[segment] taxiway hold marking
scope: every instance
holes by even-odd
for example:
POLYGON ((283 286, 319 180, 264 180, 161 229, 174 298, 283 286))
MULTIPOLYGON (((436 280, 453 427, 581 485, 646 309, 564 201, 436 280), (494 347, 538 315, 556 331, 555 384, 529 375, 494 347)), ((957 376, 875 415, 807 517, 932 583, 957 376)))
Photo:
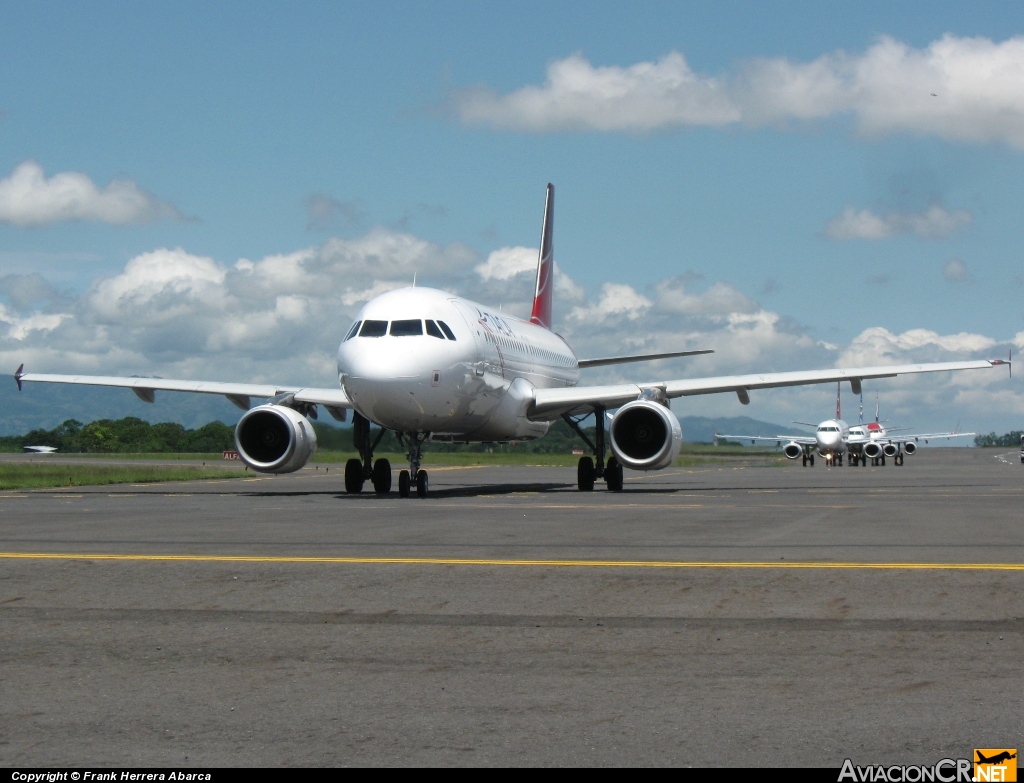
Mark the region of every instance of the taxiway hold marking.
POLYGON ((666 568, 689 569, 707 568, 754 569, 848 569, 937 570, 1024 571, 1024 563, 978 563, 840 562, 795 561, 785 562, 753 561, 656 561, 499 559, 455 558, 351 557, 259 556, 235 555, 185 555, 84 553, 36 553, 0 552, 0 560, 81 560, 287 563, 331 564, 495 566, 588 567, 613 568, 666 568))

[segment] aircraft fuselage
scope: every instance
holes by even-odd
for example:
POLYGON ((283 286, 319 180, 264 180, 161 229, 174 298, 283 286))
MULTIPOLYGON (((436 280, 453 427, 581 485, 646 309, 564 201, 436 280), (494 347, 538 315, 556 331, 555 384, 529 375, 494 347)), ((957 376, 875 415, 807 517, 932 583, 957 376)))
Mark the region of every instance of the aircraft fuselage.
POLYGON ((338 350, 337 362, 339 379, 355 410, 366 419, 398 432, 424 431, 456 440, 495 441, 536 438, 545 434, 550 423, 529 421, 519 403, 530 388, 573 387, 579 382, 579 371, 576 356, 562 338, 547 329, 446 292, 427 288, 406 288, 386 293, 365 304, 338 350))

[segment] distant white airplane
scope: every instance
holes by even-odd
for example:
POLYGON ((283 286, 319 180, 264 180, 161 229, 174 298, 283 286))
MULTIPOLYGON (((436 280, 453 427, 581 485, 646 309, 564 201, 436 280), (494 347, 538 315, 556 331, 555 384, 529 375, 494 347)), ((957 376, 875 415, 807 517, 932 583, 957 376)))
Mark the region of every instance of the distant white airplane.
POLYGON ((782 451, 788 459, 802 458, 804 466, 814 465, 815 453, 825 458, 827 465, 842 466, 844 455, 848 455, 850 466, 865 465, 869 459, 876 465, 884 465, 887 457, 892 458, 894 465, 903 465, 906 454, 915 454, 918 442, 936 439, 944 439, 973 436, 973 432, 965 433, 953 432, 892 436, 880 421, 877 397, 876 402, 875 421, 864 424, 863 419, 863 401, 861 407, 860 423, 851 426, 841 419, 840 395, 837 388, 836 416, 817 425, 801 422, 794 423, 817 427, 814 436, 793 435, 761 436, 715 434, 715 440, 725 439, 759 441, 773 441, 778 445, 787 442, 782 451))
POLYGON ((399 494, 426 496, 429 476, 421 467, 422 446, 430 439, 468 443, 522 441, 543 437, 554 420, 564 419, 594 452, 578 460, 577 477, 579 490, 590 491, 601 477, 611 491, 623 489, 623 469, 660 470, 672 464, 683 438, 678 418, 668 409, 671 398, 733 391, 744 405, 754 389, 845 381, 859 394, 862 380, 914 373, 992 368, 1003 360, 970 361, 818 370, 579 386, 579 370, 592 367, 710 353, 706 350, 578 360, 568 344, 552 330, 553 254, 552 240, 554 187, 548 184, 531 318, 523 320, 440 290, 416 287, 387 292, 365 304, 337 350, 339 389, 277 385, 123 377, 29 374, 20 366, 15 375, 20 389, 24 382, 64 383, 131 388, 144 401, 153 402, 158 389, 223 395, 246 412, 236 426, 235 439, 240 458, 257 472, 284 473, 299 470, 316 450, 316 436, 309 422, 321 405, 340 422, 353 410, 354 444, 361 456, 346 463, 345 490, 357 494, 368 479, 378 494, 389 493, 393 479, 389 461, 372 457, 386 430, 394 431, 408 451, 409 469, 399 472, 399 494), (596 431, 592 442, 578 425, 589 415, 595 415, 596 431), (253 398, 268 398, 268 402, 251 408, 253 398), (371 421, 382 428, 371 437, 371 421))
POLYGON ((57 451, 57 447, 45 446, 22 446, 26 451, 43 454, 49 454, 53 453, 57 451))

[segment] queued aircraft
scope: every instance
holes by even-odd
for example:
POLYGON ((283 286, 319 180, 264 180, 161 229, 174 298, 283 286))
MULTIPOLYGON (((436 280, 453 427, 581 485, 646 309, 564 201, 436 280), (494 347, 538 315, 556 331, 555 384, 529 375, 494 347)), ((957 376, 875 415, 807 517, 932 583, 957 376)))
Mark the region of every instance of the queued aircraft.
POLYGON ((851 466, 866 466, 868 459, 875 465, 885 465, 886 458, 893 458, 893 465, 904 465, 905 455, 915 453, 919 442, 927 443, 931 440, 973 436, 973 432, 964 433, 956 432, 919 434, 892 436, 880 420, 878 402, 876 397, 875 421, 867 423, 863 422, 863 396, 860 411, 860 423, 851 426, 842 420, 839 390, 837 388, 836 416, 817 425, 801 422, 794 423, 815 427, 815 436, 796 435, 760 436, 715 434, 715 442, 721 439, 750 440, 752 444, 758 441, 774 441, 778 446, 785 442, 783 453, 789 459, 802 458, 803 466, 814 465, 815 453, 825 458, 827 465, 841 466, 846 455, 851 466))
POLYGON ((57 452, 57 447, 37 445, 38 446, 29 446, 27 445, 22 447, 28 452, 42 454, 51 454, 57 452))
POLYGON ((660 470, 672 464, 683 442, 679 420, 669 407, 671 398, 731 392, 748 405, 750 390, 844 381, 858 394, 863 380, 906 374, 991 368, 1004 360, 965 361, 740 375, 604 385, 580 385, 580 371, 594 367, 711 353, 703 350, 579 360, 564 339, 553 331, 553 248, 554 186, 547 187, 533 306, 529 319, 520 319, 441 290, 419 287, 396 290, 375 297, 360 310, 337 350, 338 388, 125 377, 25 373, 23 364, 14 374, 20 388, 29 381, 129 388, 144 401, 153 402, 158 390, 221 394, 245 411, 235 428, 238 455, 254 471, 283 474, 301 469, 316 450, 316 435, 309 421, 320 406, 341 422, 353 411, 354 444, 361 456, 346 463, 345 486, 348 493, 360 493, 368 480, 379 495, 392 491, 392 468, 387 458, 374 459, 374 451, 387 429, 395 432, 407 453, 409 468, 398 473, 399 494, 427 496, 428 475, 421 465, 423 446, 430 440, 461 442, 508 442, 541 438, 555 420, 562 419, 587 443, 594 456, 581 456, 577 468, 578 489, 589 492, 601 478, 612 492, 623 490, 623 469, 660 470), (593 414, 596 425, 593 441, 579 424, 593 414), (252 407, 252 398, 268 400, 252 407), (373 436, 371 422, 381 427, 373 436))

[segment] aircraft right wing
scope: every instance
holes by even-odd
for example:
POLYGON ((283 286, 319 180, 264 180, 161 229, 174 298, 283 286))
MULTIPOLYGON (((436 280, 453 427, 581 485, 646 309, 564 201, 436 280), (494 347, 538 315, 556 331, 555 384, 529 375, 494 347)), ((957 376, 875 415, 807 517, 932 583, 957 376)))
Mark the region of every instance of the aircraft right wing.
POLYGON ((566 413, 583 413, 599 409, 616 408, 636 399, 646 390, 658 392, 668 398, 727 392, 735 392, 742 404, 749 404, 749 390, 816 384, 849 380, 854 394, 860 393, 862 380, 892 377, 905 374, 982 369, 1009 364, 1008 360, 995 359, 953 362, 850 368, 727 376, 675 380, 646 383, 535 389, 533 403, 528 412, 529 417, 536 420, 553 420, 566 413))
POLYGON ((732 440, 750 440, 752 445, 757 441, 762 441, 773 442, 777 445, 782 445, 782 443, 794 442, 803 445, 812 446, 817 444, 816 438, 804 435, 797 436, 793 435, 781 435, 772 437, 766 436, 734 435, 729 435, 718 433, 714 433, 714 439, 716 443, 721 439, 732 440))
POLYGON ((334 419, 345 421, 346 411, 353 406, 343 389, 313 388, 253 383, 233 383, 136 377, 70 375, 25 373, 23 364, 14 375, 20 391, 23 383, 36 382, 130 388, 142 401, 154 403, 156 391, 174 391, 222 395, 241 409, 246 410, 251 407, 251 398, 273 398, 285 394, 292 395, 293 402, 323 405, 334 419))

